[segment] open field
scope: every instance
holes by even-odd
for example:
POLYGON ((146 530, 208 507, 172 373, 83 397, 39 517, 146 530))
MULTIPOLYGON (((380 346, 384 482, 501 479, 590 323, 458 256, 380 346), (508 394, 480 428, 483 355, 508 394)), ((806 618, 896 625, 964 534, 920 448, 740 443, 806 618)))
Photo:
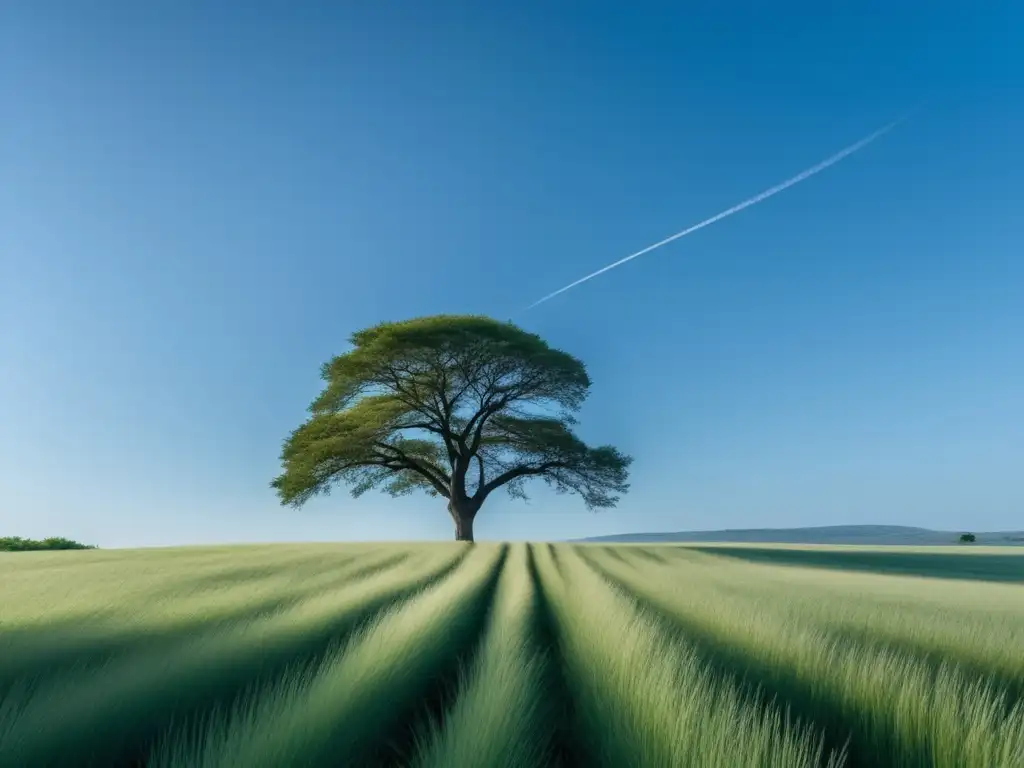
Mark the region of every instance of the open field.
POLYGON ((386 766, 804 766, 938 766, 976 768, 1024 766, 1024 550, 1012 548, 895 548, 754 545, 338 544, 0 554, 0 766, 386 766))
MULTIPOLYGON (((655 544, 693 542, 707 543, 716 542, 757 544, 860 545, 873 546, 940 546, 957 544, 962 531, 941 531, 915 527, 884 525, 863 525, 849 525, 767 529, 732 529, 712 531, 692 531, 649 533, 633 533, 603 536, 580 540, 587 543, 636 543, 655 544)), ((1024 531, 976 531, 974 533, 977 545, 1000 546, 1024 546, 1024 531)))

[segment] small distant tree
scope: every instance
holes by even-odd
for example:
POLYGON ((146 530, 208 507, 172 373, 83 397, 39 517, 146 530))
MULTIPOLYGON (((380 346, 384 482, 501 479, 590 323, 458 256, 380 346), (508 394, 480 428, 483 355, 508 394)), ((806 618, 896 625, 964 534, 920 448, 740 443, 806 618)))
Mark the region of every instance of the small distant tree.
POLYGON ((87 545, 62 537, 53 537, 40 540, 36 540, 19 537, 0 537, 0 551, 27 551, 50 550, 74 550, 95 549, 95 546, 87 545))
POLYGON ((612 507, 628 489, 627 472, 632 459, 610 446, 589 447, 571 430, 591 384, 583 362, 510 323, 479 316, 441 315, 378 325, 351 335, 352 350, 333 358, 321 368, 326 387, 310 407, 312 416, 285 440, 282 453, 283 473, 272 482, 282 503, 298 507, 315 495, 328 493, 334 483, 348 484, 354 497, 378 486, 396 497, 418 490, 446 499, 448 512, 455 523, 455 540, 473 541, 473 521, 487 498, 501 487, 516 497, 525 498, 524 483, 531 478, 542 479, 558 492, 579 494, 588 508, 612 507))
POLYGON ((967 532, 960 535, 959 539, 960 543, 974 543, 976 540, 975 534, 967 532))

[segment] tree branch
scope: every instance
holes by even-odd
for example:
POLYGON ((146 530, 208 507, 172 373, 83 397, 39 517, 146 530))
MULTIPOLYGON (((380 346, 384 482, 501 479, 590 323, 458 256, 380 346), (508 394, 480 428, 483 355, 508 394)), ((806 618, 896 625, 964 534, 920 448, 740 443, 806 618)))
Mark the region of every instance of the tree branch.
POLYGON ((515 386, 510 385, 499 387, 497 383, 501 376, 497 377, 489 384, 481 401, 480 408, 468 422, 460 437, 464 441, 468 439, 471 432, 473 436, 468 448, 470 455, 475 454, 479 448, 488 419, 503 410, 515 401, 528 397, 530 393, 539 383, 539 377, 535 375, 524 379, 515 386))
MULTIPOLYGON (((388 374, 389 380, 385 383, 392 388, 398 398, 413 411, 425 417, 429 426, 419 426, 441 437, 449 456, 449 461, 452 462, 457 451, 457 446, 454 440, 450 422, 451 416, 449 408, 443 405, 439 407, 435 402, 431 408, 424 403, 423 399, 417 391, 413 371, 407 367, 402 371, 396 364, 392 363, 382 369, 388 374), (403 384, 403 374, 412 383, 413 391, 403 384)), ((442 394, 442 405, 445 400, 442 394)))
POLYGON ((415 423, 401 424, 396 424, 393 428, 397 430, 422 429, 441 436, 444 436, 444 430, 440 429, 430 422, 413 422, 415 423))
MULTIPOLYGON (((450 498, 450 478, 439 468, 427 462, 422 463, 395 446, 387 443, 375 442, 374 446, 394 452, 400 464, 389 467, 396 469, 408 469, 419 474, 428 480, 437 492, 446 498, 450 498)), ((395 459, 378 453, 377 455, 384 461, 394 461, 395 459)), ((387 463, 382 466, 389 466, 387 463)))
POLYGON ((479 453, 475 454, 478 464, 478 480, 476 494, 479 494, 481 490, 485 485, 485 467, 483 458, 479 453))
POLYGON ((479 489, 475 496, 481 503, 492 492, 498 488, 520 477, 541 475, 553 469, 568 468, 566 463, 558 461, 550 461, 537 465, 521 465, 513 468, 501 474, 483 486, 482 493, 479 489))

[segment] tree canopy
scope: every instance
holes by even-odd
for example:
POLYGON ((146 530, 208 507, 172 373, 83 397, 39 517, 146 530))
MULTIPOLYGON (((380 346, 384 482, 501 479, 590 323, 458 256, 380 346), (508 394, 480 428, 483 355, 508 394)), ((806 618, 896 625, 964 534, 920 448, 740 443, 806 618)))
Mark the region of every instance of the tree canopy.
POLYGON ((310 406, 311 417, 287 437, 282 452, 283 472, 272 483, 282 503, 297 506, 341 483, 350 486, 354 497, 376 487, 397 496, 419 490, 447 499, 458 538, 472 540, 472 522, 484 501, 498 488, 525 499, 525 482, 538 477, 561 493, 577 493, 589 509, 612 507, 626 490, 630 458, 611 446, 588 447, 574 432, 575 416, 592 385, 583 362, 510 323, 479 316, 440 315, 377 325, 351 335, 352 348, 322 366, 323 390, 310 406))

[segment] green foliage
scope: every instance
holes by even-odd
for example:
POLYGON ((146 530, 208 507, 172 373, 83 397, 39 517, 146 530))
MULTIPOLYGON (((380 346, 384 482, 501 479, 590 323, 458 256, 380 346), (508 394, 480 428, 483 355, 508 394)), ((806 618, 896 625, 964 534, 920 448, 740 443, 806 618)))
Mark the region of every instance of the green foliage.
POLYGON ((60 550, 73 550, 96 549, 97 547, 80 543, 63 537, 52 537, 41 540, 35 540, 18 537, 0 537, 0 551, 19 551, 60 550))
POLYGON ((960 543, 974 543, 977 539, 973 533, 963 533, 959 538, 960 543))
POLYGON ((283 503, 299 507, 315 495, 327 494, 335 483, 347 484, 356 496, 377 487, 396 496, 418 490, 448 499, 453 512, 471 519, 489 495, 503 486, 516 497, 524 497, 524 482, 539 477, 559 492, 576 493, 590 509, 613 506, 628 489, 627 476, 631 459, 610 446, 590 447, 574 434, 575 415, 585 399, 591 383, 583 363, 512 324, 477 316, 441 315, 378 325, 351 335, 352 349, 323 365, 324 390, 310 406, 311 417, 286 439, 281 456, 284 472, 271 483, 283 503))

